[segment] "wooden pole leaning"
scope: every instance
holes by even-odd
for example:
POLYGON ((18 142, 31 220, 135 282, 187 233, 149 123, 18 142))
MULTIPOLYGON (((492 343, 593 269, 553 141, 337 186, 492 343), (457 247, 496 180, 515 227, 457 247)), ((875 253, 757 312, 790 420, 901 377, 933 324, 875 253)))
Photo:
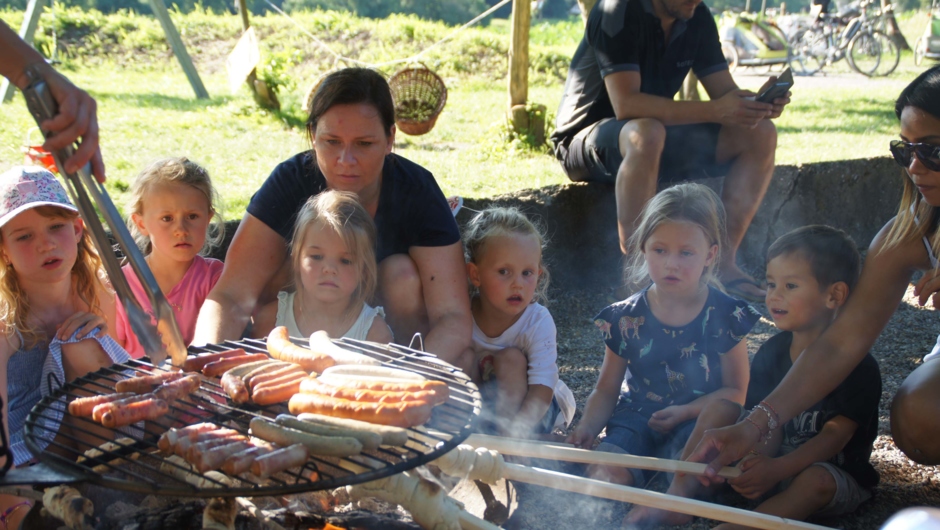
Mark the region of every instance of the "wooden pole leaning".
MULTIPOLYGON (((699 476, 705 474, 706 464, 699 463, 588 450, 575 447, 569 444, 534 441, 478 434, 473 434, 463 443, 475 447, 484 447, 506 455, 555 460, 587 464, 593 464, 686 474, 699 476)), ((724 478, 734 478, 741 475, 740 469, 733 467, 724 467, 717 474, 724 478)))
POLYGON ((672 495, 665 494, 537 468, 532 468, 516 464, 504 463, 502 471, 503 478, 568 491, 675 512, 767 530, 833 530, 826 527, 789 519, 672 495))

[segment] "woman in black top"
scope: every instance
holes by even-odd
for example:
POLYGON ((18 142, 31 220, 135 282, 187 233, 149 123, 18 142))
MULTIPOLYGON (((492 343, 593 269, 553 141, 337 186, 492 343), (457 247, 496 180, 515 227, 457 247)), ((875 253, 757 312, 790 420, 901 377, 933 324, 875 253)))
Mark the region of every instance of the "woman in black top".
POLYGON ((272 300, 291 277, 287 248, 296 213, 308 198, 328 189, 355 192, 376 223, 378 235, 376 257, 379 263, 378 304, 383 305, 397 341, 407 344, 416 332, 425 334, 425 349, 452 363, 470 343, 470 314, 463 255, 458 227, 443 195, 429 171, 391 152, 395 139, 394 108, 388 84, 380 74, 364 68, 349 68, 332 73, 319 84, 306 127, 313 147, 279 164, 254 196, 228 250, 222 276, 206 300, 198 319, 195 343, 213 343, 240 338, 256 307, 272 300))

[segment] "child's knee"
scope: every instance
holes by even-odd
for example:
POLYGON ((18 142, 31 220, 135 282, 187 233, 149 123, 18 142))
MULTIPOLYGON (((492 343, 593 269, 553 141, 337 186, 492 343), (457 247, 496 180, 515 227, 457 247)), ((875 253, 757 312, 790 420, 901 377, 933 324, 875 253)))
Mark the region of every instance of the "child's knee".
POLYGON ((805 497, 819 501, 820 505, 824 506, 835 496, 837 487, 836 481, 830 472, 822 466, 818 465, 811 465, 797 475, 787 489, 795 492, 799 492, 805 497))
POLYGON ((699 424, 719 425, 723 426, 734 424, 740 418, 743 408, 740 404, 728 400, 720 399, 707 404, 702 410, 698 419, 699 424))
POLYGON ((614 466, 590 465, 586 471, 586 475, 592 479, 628 486, 632 486, 636 483, 632 472, 627 468, 614 466))
POLYGON ((528 362, 527 358, 523 352, 517 348, 511 347, 499 351, 494 354, 494 369, 498 378, 502 380, 508 377, 518 377, 520 373, 524 378, 528 369, 528 362))

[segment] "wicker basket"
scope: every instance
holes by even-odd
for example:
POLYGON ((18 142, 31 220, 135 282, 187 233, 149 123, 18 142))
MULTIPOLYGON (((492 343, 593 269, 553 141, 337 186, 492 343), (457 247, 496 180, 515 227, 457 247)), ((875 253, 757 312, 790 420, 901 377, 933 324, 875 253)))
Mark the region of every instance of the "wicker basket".
POLYGON ((399 130, 406 134, 415 136, 425 134, 433 128, 446 102, 447 96, 447 90, 443 80, 426 66, 422 64, 418 66, 410 66, 396 73, 389 81, 390 87, 395 105, 396 123, 399 130))

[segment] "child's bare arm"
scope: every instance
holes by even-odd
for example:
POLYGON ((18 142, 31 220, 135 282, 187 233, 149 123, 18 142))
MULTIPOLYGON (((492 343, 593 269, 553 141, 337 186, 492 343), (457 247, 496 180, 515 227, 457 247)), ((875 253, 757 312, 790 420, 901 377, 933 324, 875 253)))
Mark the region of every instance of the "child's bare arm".
POLYGON ((588 399, 579 425, 569 437, 568 442, 583 447, 590 448, 594 440, 611 416, 620 393, 620 389, 627 369, 627 361, 607 347, 604 360, 597 384, 588 399))
POLYGON ((544 385, 538 384, 529 384, 528 388, 518 413, 513 422, 514 426, 519 425, 519 432, 531 432, 547 412, 553 397, 554 389, 544 385))
POLYGON ((275 326, 278 306, 278 301, 276 300, 260 308, 252 318, 251 332, 250 334, 252 338, 261 338, 266 337, 275 326))
POLYGON ((649 422, 650 428, 662 432, 668 432, 681 423, 698 417, 704 407, 710 403, 723 399, 740 404, 744 403, 749 377, 749 372, 746 341, 742 340, 734 347, 720 358, 721 364, 722 387, 715 391, 700 397, 684 405, 667 407, 653 414, 649 422))
POLYGON ((774 458, 762 455, 746 459, 741 463, 742 475, 734 479, 729 480, 729 484, 739 493, 748 498, 758 498, 781 481, 797 475, 815 463, 828 461, 842 450, 851 438, 858 426, 855 421, 840 415, 826 422, 820 432, 790 453, 774 458))
POLYGON ((819 433, 814 436, 789 454, 779 457, 788 473, 784 478, 794 476, 814 463, 827 461, 839 453, 851 439, 858 427, 858 423, 848 417, 840 415, 831 419, 825 423, 819 433))
POLYGON ((382 316, 376 315, 371 326, 366 338, 369 341, 384 344, 393 342, 394 338, 390 328, 382 316))

